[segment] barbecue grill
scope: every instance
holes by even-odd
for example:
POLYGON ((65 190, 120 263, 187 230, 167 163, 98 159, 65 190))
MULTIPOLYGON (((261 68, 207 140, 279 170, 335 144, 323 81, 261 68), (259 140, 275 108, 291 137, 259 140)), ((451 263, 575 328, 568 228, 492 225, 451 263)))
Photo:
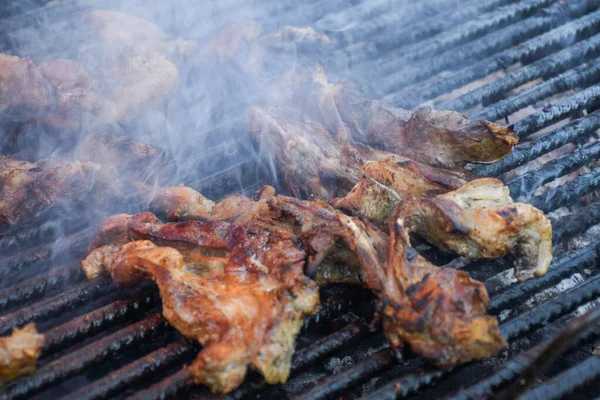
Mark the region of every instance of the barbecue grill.
MULTIPOLYGON (((486 284, 491 297, 489 312, 500 319, 500 330, 511 346, 497 357, 443 371, 431 367, 407 351, 392 351, 373 319, 375 298, 363 289, 349 285, 333 285, 322 288, 322 312, 306 321, 298 341, 290 378, 285 385, 269 386, 256 374, 250 373, 243 385, 226 397, 231 399, 424 398, 476 399, 491 396, 513 398, 522 392, 525 399, 595 398, 600 395, 600 272, 597 266, 600 255, 600 143, 597 137, 600 126, 600 0, 423 0, 415 3, 407 0, 256 1, 226 0, 192 7, 207 7, 207 18, 226 20, 230 12, 260 7, 265 30, 286 24, 309 25, 326 32, 334 42, 334 50, 319 60, 331 76, 353 79, 370 97, 387 99, 392 105, 411 108, 424 103, 438 108, 459 110, 473 119, 501 120, 511 125, 521 140, 514 152, 496 164, 472 167, 477 174, 500 177, 508 184, 513 198, 530 203, 551 215, 556 256, 546 276, 522 283, 511 278, 511 260, 452 262, 486 284)), ((0 235, 0 335, 33 320, 46 338, 36 372, 6 384, 0 392, 1 399, 39 398, 98 399, 213 398, 206 388, 191 386, 191 376, 184 366, 198 353, 198 345, 183 338, 161 318, 160 298, 154 285, 149 283, 130 290, 118 290, 107 276, 87 281, 79 266, 103 213, 82 219, 70 208, 56 207, 16 227, 4 229, 0 235)), ((226 119, 203 135, 214 138, 210 148, 178 163, 178 168, 190 170, 185 183, 215 199, 235 191, 249 194, 265 183, 273 184, 273 173, 264 170, 236 121, 226 119)), ((36 51, 43 38, 58 38, 74 25, 81 14, 98 8, 118 7, 119 2, 88 0, 64 2, 30 1, 6 1, 0 8, 1 51, 36 51)), ((136 205, 114 205, 119 212, 135 211, 136 205)), ((48 44, 45 56, 59 51, 48 44)))

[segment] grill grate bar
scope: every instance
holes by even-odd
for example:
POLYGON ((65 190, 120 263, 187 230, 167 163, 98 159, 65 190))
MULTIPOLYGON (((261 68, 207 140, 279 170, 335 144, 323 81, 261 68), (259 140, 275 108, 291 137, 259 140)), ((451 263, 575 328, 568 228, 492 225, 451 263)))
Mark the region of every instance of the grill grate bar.
MULTIPOLYGON (((582 90, 557 102, 559 103, 548 105, 542 110, 526 117, 513 124, 513 128, 516 134, 521 138, 526 137, 566 117, 570 116, 573 112, 581 110, 597 103, 600 98, 600 83, 582 90)), ((473 119, 481 119, 477 114, 473 119)))
POLYGON ((5 335, 9 334, 12 328, 21 326, 29 322, 45 319, 58 315, 67 309, 87 302, 114 291, 114 285, 109 277, 104 276, 90 281, 86 281, 64 292, 31 305, 25 308, 20 309, 10 314, 0 317, 0 335, 5 335))
POLYGON ((79 262, 73 262, 67 265, 51 269, 48 273, 41 274, 12 286, 7 289, 0 291, 0 313, 17 305, 21 305, 32 299, 41 297, 46 293, 64 286, 80 282, 85 278, 79 262))
MULTIPOLYGON (((561 353, 556 348, 563 347, 569 343, 586 341, 591 337, 598 335, 598 331, 593 324, 597 319, 599 309, 597 308, 571 321, 567 327, 554 337, 552 341, 537 346, 525 353, 521 354, 510 360, 500 369, 495 372, 490 376, 481 380, 475 384, 451 397, 452 400, 456 400, 477 399, 488 396, 496 389, 504 386, 527 373, 533 366, 537 367, 541 370, 543 366, 532 364, 532 360, 545 361, 544 358, 549 359, 561 353), (574 341, 572 337, 578 337, 574 341)), ((576 382, 572 382, 572 388, 579 386, 576 382)), ((516 392, 507 398, 513 398, 517 397, 516 392)))
POLYGON ((559 399, 573 392, 575 388, 583 386, 587 383, 591 382, 600 376, 600 357, 596 356, 590 356, 580 364, 567 370, 555 377, 551 380, 535 388, 521 397, 522 400, 528 400, 541 399, 546 400, 559 399))
POLYGON ((77 400, 94 400, 108 398, 133 384, 139 383, 147 376, 158 371, 191 359, 196 350, 194 345, 185 339, 181 339, 138 359, 122 368, 115 371, 87 386, 62 398, 64 400, 70 399, 77 400))
POLYGON ((558 243, 576 235, 584 232, 596 224, 600 223, 600 202, 594 202, 582 208, 578 209, 572 213, 560 219, 558 223, 553 223, 553 243, 558 243))
POLYGON ((600 113, 594 113, 580 119, 570 122, 568 125, 542 137, 517 145, 510 154, 494 164, 484 165, 480 165, 473 168, 472 172, 482 176, 497 176, 518 167, 566 144, 570 143, 594 132, 595 130, 600 129, 600 113))
POLYGON ((455 99, 439 103, 437 106, 440 109, 450 109, 459 111, 463 111, 480 103, 486 106, 496 101, 499 97, 505 93, 537 78, 547 78, 563 72, 583 62, 587 59, 591 58, 600 54, 600 34, 599 34, 560 51, 543 58, 512 73, 502 78, 467 93, 455 99))
MULTIPOLYGON (((554 0, 527 0, 518 5, 504 7, 500 10, 490 13, 484 17, 469 21, 459 29, 446 32, 439 39, 428 42, 422 46, 404 48, 405 60, 413 60, 415 56, 422 57, 433 54, 441 49, 464 42, 471 38, 528 16, 532 11, 545 5, 551 4, 554 0)), ((378 35, 382 35, 378 39, 379 44, 385 43, 385 39, 393 35, 397 26, 401 26, 431 16, 434 7, 440 10, 453 6, 455 2, 451 0, 436 0, 436 4, 429 4, 422 2, 411 4, 411 8, 401 7, 399 11, 383 13, 368 21, 361 21, 355 28, 348 31, 343 31, 338 35, 333 34, 339 46, 347 46, 357 42, 378 35)), ((380 59, 383 74, 390 72, 385 63, 389 58, 385 56, 380 59)), ((392 41, 392 46, 397 39, 392 41)))
MULTIPOLYGON (((581 284, 558 295, 554 298, 527 311, 500 325, 500 330, 508 342, 521 337, 535 328, 546 324, 571 311, 576 307, 600 295, 600 276, 596 276, 581 284)), ((425 369, 418 368, 413 372, 396 379, 382 388, 365 397, 369 399, 380 399, 395 398, 399 395, 405 395, 414 392, 436 380, 451 370, 425 369)), ((310 389, 310 393, 316 393, 327 390, 326 379, 322 383, 310 389)), ((354 382, 363 378, 359 375, 351 375, 355 377, 354 382)), ((351 382, 347 382, 345 387, 349 386, 351 382)), ((357 371, 361 368, 357 366, 357 371)))
MULTIPOLYGON (((423 19, 413 20, 418 22, 399 25, 393 25, 395 29, 382 32, 364 42, 355 43, 334 52, 329 61, 330 65, 335 65, 337 70, 345 67, 354 68, 371 59, 376 58, 385 51, 415 43, 446 31, 495 8, 514 2, 514 0, 473 0, 464 2, 460 8, 452 8, 433 16, 423 19)), ((470 39, 465 36, 465 40, 470 39)))
MULTIPOLYGON (((597 33, 600 23, 600 11, 596 11, 525 41, 518 45, 496 53, 490 57, 479 62, 472 66, 463 69, 453 74, 437 77, 426 83, 417 85, 413 88, 408 87, 404 90, 390 97, 390 102, 395 105, 410 108, 425 101, 430 100, 482 78, 494 72, 525 60, 533 61, 541 58, 553 52, 557 47, 575 42, 579 39, 597 33)), ((482 47, 494 45, 494 38, 490 38, 491 45, 484 45, 479 41, 465 46, 459 53, 456 49, 452 51, 457 60, 473 60, 472 52, 483 52, 482 47)), ((580 8, 574 14, 580 14, 585 11, 584 5, 580 2, 575 5, 580 8)), ((600 2, 588 3, 588 7, 597 7, 600 2)), ((514 37, 512 45, 521 41, 514 37)), ((528 39, 523 34, 520 39, 528 39)), ((527 32, 527 27, 522 28, 527 32)), ((576 7, 570 3, 570 7, 576 7)))
POLYGON ((527 281, 517 283, 498 293, 490 293, 491 297, 488 309, 488 313, 497 315, 504 309, 512 308, 519 303, 544 289, 556 284, 565 278, 581 270, 594 266, 598 259, 600 247, 600 242, 596 242, 571 253, 565 257, 558 260, 553 263, 547 274, 542 277, 527 281))
POLYGON ((0 265, 0 278, 6 278, 0 283, 0 287, 6 287, 14 282, 15 276, 28 276, 24 270, 29 270, 29 274, 37 274, 43 269, 50 267, 49 261, 66 254, 74 255, 83 254, 88 245, 95 233, 94 229, 89 228, 85 230, 59 239, 55 242, 39 245, 4 259, 0 265), (45 262, 41 268, 39 264, 45 262), (21 274, 17 275, 16 272, 21 272, 21 274))
POLYGON ((188 369, 184 367, 183 369, 163 380, 155 384, 144 390, 139 391, 135 394, 127 398, 127 400, 156 400, 175 397, 179 393, 186 389, 193 384, 193 378, 188 369))
POLYGON ((545 164, 540 168, 526 173, 512 180, 508 184, 512 197, 521 200, 533 194, 535 190, 541 187, 545 184, 576 170, 589 163, 597 159, 600 154, 600 140, 587 146, 579 148, 545 164))
POLYGON ((304 392, 293 397, 292 400, 315 400, 328 398, 337 393, 354 385, 359 381, 361 381, 391 365, 394 360, 392 349, 386 348, 375 353, 365 360, 342 372, 336 375, 329 376, 317 382, 315 386, 304 392))
POLYGON ((49 330, 44 334, 45 338, 43 350, 43 355, 51 354, 60 349, 70 345, 86 337, 89 337, 121 322, 127 321, 143 312, 147 311, 158 304, 158 297, 154 288, 149 287, 99 308, 89 313, 73 319, 66 323, 49 330))
POLYGON ((561 74, 551 79, 539 84, 516 95, 496 103, 493 107, 488 108, 478 114, 478 119, 497 120, 513 113, 532 104, 561 92, 598 82, 600 75, 599 57, 561 74))
POLYGON ((589 193, 600 188, 600 168, 596 168, 589 172, 578 176, 574 179, 558 187, 532 198, 529 203, 535 207, 547 213, 563 206, 575 204, 584 196, 589 193))
POLYGON ((162 318, 159 313, 154 313, 144 319, 84 347, 77 351, 64 356, 37 369, 33 374, 12 382, 10 386, 5 389, 4 393, 0 395, 0 399, 17 399, 27 397, 67 378, 94 364, 100 363, 112 354, 116 354, 124 349, 132 346, 146 339, 153 334, 165 329, 169 326, 162 318))

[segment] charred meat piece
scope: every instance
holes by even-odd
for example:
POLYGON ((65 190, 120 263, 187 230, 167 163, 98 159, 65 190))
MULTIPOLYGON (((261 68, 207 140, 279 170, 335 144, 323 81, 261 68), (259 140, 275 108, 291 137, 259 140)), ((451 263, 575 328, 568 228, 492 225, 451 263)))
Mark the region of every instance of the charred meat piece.
POLYGON ((190 368, 197 382, 208 385, 214 392, 229 392, 241 383, 250 364, 271 383, 285 382, 289 373, 295 339, 304 317, 318 311, 318 286, 302 273, 305 256, 301 244, 289 226, 270 224, 258 214, 255 220, 244 225, 223 221, 192 221, 164 224, 148 212, 131 216, 116 216, 103 224, 100 234, 91 247, 90 255, 81 263, 88 277, 93 278, 106 269, 119 286, 132 286, 145 278, 154 280, 160 288, 165 318, 183 334, 200 342, 204 347, 190 368))
POLYGON ((231 390, 241 382, 248 364, 252 363, 271 382, 284 381, 287 376, 294 338, 297 332, 296 322, 288 326, 291 333, 282 333, 290 320, 280 316, 292 315, 291 320, 296 321, 316 310, 316 290, 313 283, 304 273, 316 278, 318 283, 337 282, 360 282, 380 297, 385 333, 395 347, 409 344, 418 353, 437 365, 444 366, 492 356, 505 346, 494 318, 485 315, 488 298, 483 284, 470 280, 466 273, 448 269, 440 269, 428 263, 411 248, 404 230, 394 231, 391 240, 371 224, 343 214, 321 201, 306 201, 283 196, 274 196, 271 188, 262 191, 258 200, 243 202, 239 196, 232 196, 216 204, 204 219, 165 224, 149 212, 130 216, 118 215, 106 221, 91 246, 89 256, 81 263, 88 277, 94 277, 106 269, 120 285, 133 285, 145 277, 156 280, 161 287, 165 316, 186 335, 198 338, 205 348, 191 369, 198 382, 208 384, 215 392, 231 390), (272 312, 261 314, 245 309, 244 318, 253 318, 250 324, 263 327, 263 318, 274 318, 282 328, 276 335, 278 344, 255 338, 257 334, 272 338, 261 329, 246 333, 246 319, 239 320, 237 304, 252 305, 264 302, 272 312), (228 335, 233 324, 241 331, 235 338, 238 346, 232 346, 228 335), (252 344, 277 349, 269 353, 256 352, 252 344), (271 297, 270 290, 277 290, 280 297, 271 297), (265 358, 259 362, 254 357, 258 354, 265 358), (205 335, 213 335, 209 342, 205 335), (279 358, 279 351, 287 355, 279 358))
POLYGON ((38 333, 33 322, 20 329, 14 328, 11 336, 0 338, 0 382, 4 382, 12 380, 20 376, 32 373, 35 369, 44 341, 44 336, 38 333))
POLYGON ((143 180, 152 179, 150 180, 165 178, 174 172, 175 166, 171 158, 167 156, 164 150, 158 147, 141 142, 131 137, 125 136, 116 136, 103 131, 98 131, 83 139, 74 151, 74 158, 80 161, 91 162, 114 167, 120 171, 123 176, 132 176, 143 180))
POLYGON ((438 268, 429 263, 410 246, 408 231, 404 228, 400 219, 394 225, 391 231, 389 254, 386 268, 388 285, 396 285, 397 289, 384 291, 381 295, 381 313, 384 332, 393 347, 400 347, 407 343, 414 352, 424 357, 438 366, 445 367, 474 360, 483 359, 495 355, 508 345, 499 330, 497 318, 486 315, 488 300, 486 288, 482 283, 471 279, 466 272, 448 268, 438 268))
POLYGON ((46 125, 64 128, 78 128, 86 118, 94 117, 102 119, 110 118, 115 112, 113 104, 102 97, 92 87, 91 82, 87 74, 77 62, 70 60, 56 60, 44 62, 36 65, 29 59, 0 54, 0 111, 10 108, 18 110, 46 125))
POLYGON ((351 137, 358 142, 410 158, 416 161, 439 167, 454 168, 464 167, 466 163, 486 163, 496 161, 509 153, 518 140, 511 129, 486 121, 472 122, 462 115, 451 111, 435 111, 429 108, 421 108, 414 112, 394 108, 379 100, 371 101, 363 95, 349 82, 330 83, 322 68, 315 68, 286 73, 276 81, 269 92, 268 99, 278 99, 289 104, 299 104, 302 110, 323 123, 332 131, 346 130, 351 137))
POLYGON ((64 201, 81 202, 90 198, 91 193, 101 193, 102 195, 93 197, 95 204, 110 204, 111 201, 125 193, 122 183, 114 169, 90 162, 84 163, 77 161, 52 162, 47 160, 39 163, 43 168, 22 169, 22 165, 15 167, 15 161, 7 163, 5 157, 0 176, 6 176, 0 187, 0 224, 11 225, 22 219, 33 215, 43 209, 64 201))
POLYGON ((491 178, 484 178, 473 181, 454 191, 431 198, 414 198, 408 199, 399 204, 393 215, 404 217, 407 228, 441 249, 454 251, 467 258, 498 258, 510 253, 515 256, 515 275, 520 281, 545 274, 550 264, 552 256, 552 228, 549 220, 542 212, 528 204, 514 203, 510 197, 508 188, 499 180, 491 178))
POLYGON ((391 213, 400 201, 409 197, 433 196, 457 189, 475 177, 467 172, 455 172, 432 167, 398 156, 390 156, 384 159, 365 163, 362 168, 363 176, 347 195, 342 198, 332 199, 332 205, 337 208, 355 216, 365 218, 379 226, 383 226, 391 213))
POLYGON ((335 197, 345 196, 364 175, 370 176, 387 186, 389 177, 393 177, 395 190, 402 196, 413 193, 425 193, 435 189, 442 193, 442 188, 456 188, 469 179, 470 173, 456 173, 428 166, 385 151, 372 149, 356 143, 341 130, 331 133, 322 124, 303 119, 299 112, 286 108, 265 106, 251 108, 246 123, 247 130, 276 161, 283 173, 284 180, 294 196, 306 198, 314 197, 327 201, 335 197), (385 166, 386 172, 379 171, 381 166, 385 166))

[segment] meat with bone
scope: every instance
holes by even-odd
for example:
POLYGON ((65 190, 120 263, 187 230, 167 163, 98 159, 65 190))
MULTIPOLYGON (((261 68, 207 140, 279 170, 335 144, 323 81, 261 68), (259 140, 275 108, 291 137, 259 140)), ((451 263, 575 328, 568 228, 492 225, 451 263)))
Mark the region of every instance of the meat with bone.
MULTIPOLYGON (((269 382, 282 382, 287 378, 294 339, 302 317, 316 311, 318 298, 315 284, 304 273, 317 277, 320 283, 353 280, 347 277, 358 278, 379 296, 384 317, 384 331, 395 347, 406 343, 435 364, 445 366, 494 355, 505 346, 494 317, 484 316, 488 298, 483 285, 469 279, 466 273, 446 269, 440 271, 419 257, 407 241, 403 249, 412 255, 404 257, 399 251, 390 251, 386 266, 388 237, 373 226, 338 212, 321 201, 305 201, 283 196, 273 196, 273 189, 263 190, 258 201, 242 201, 240 196, 231 196, 218 203, 200 220, 164 224, 151 213, 113 216, 103 223, 82 266, 88 278, 94 278, 106 269, 120 286, 134 285, 144 278, 154 279, 162 290, 165 317, 184 334, 200 341, 204 348, 190 369, 198 383, 208 384, 213 391, 225 392, 240 384, 249 363, 258 369, 269 382), (282 328, 276 332, 262 329, 269 324, 282 328), (261 346, 268 346, 269 352, 260 352, 261 346), (434 295, 423 300, 433 287, 434 295), (270 311, 259 313, 260 305, 270 311)), ((399 245, 394 235, 392 244, 399 245)))
POLYGON ((44 336, 38 333, 33 322, 23 327, 22 329, 14 328, 11 336, 0 338, 0 382, 4 382, 12 380, 20 376, 32 373, 35 369, 44 341, 44 336))
POLYGON ((246 123, 246 129, 276 161, 283 173, 284 180, 294 196, 308 198, 314 197, 328 201, 334 197, 345 196, 364 175, 370 176, 376 180, 378 176, 387 177, 379 183, 388 184, 390 176, 394 178, 391 183, 401 198, 413 193, 443 192, 461 185, 470 178, 470 174, 463 172, 453 172, 433 167, 387 152, 373 149, 356 143, 341 130, 333 134, 320 123, 303 119, 300 113, 290 109, 271 106, 251 107, 246 123), (381 166, 385 166, 386 173, 379 171, 381 166))
POLYGON ((509 153, 518 140, 511 129, 486 121, 471 121, 462 115, 452 111, 435 111, 429 108, 421 108, 413 112, 388 106, 384 101, 368 99, 357 90, 353 84, 345 81, 330 83, 322 67, 287 72, 276 80, 269 91, 266 101, 300 105, 300 109, 321 122, 331 131, 336 132, 342 130, 347 131, 355 141, 410 158, 416 161, 439 167, 454 168, 464 167, 466 163, 486 163, 496 161, 509 153))
POLYGON ((408 230, 417 234, 441 249, 454 251, 467 258, 498 258, 510 253, 515 256, 515 276, 522 281, 537 276, 543 276, 549 267, 552 257, 552 229, 549 219, 540 211, 528 204, 514 203, 509 194, 509 190, 501 181, 491 178, 483 178, 471 182, 454 191, 431 198, 424 197, 407 199, 399 204, 393 215, 403 217, 408 230))

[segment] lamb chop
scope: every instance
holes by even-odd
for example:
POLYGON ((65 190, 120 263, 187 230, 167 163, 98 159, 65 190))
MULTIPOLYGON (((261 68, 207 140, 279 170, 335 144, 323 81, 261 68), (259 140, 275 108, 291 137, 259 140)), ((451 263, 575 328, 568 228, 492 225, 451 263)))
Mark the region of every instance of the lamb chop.
MULTIPOLYGON (((319 283, 360 281, 380 297, 385 332, 395 347, 406 343, 437 365, 445 366, 493 355, 505 346, 494 317, 484 316, 488 297, 482 284, 468 279, 467 273, 448 270, 439 273, 413 252, 405 257, 396 250, 390 250, 387 268, 384 264, 388 247, 388 237, 372 225, 340 213, 321 201, 307 201, 275 195, 271 187, 261 192, 255 201, 234 196, 222 200, 199 220, 163 224, 151 213, 112 216, 103 223, 82 266, 90 280, 106 270, 120 286, 131 286, 146 278, 155 280, 160 287, 165 317, 182 333, 203 343, 204 349, 190 368, 197 382, 206 384, 215 392, 227 392, 240 384, 250 363, 270 382, 283 382, 287 378, 294 340, 303 316, 316 312, 318 299, 316 285, 304 273, 316 278, 319 283), (418 309, 411 305, 431 287, 436 291, 430 302, 420 301, 418 309), (429 281, 424 271, 428 271, 433 277, 429 281), (275 326, 275 331, 265 328, 275 326)), ((393 237, 393 246, 399 242, 393 237)))
POLYGON ((467 258, 473 259, 484 258, 498 258, 510 253, 515 256, 515 276, 521 281, 546 274, 552 258, 552 228, 549 220, 542 212, 528 204, 514 203, 509 194, 509 190, 501 181, 491 178, 483 178, 471 182, 454 191, 433 197, 409 198, 400 203, 392 216, 403 216, 407 229, 419 235, 440 249, 453 251, 467 258))
POLYGON ((0 338, 0 382, 4 382, 12 380, 20 376, 32 373, 35 369, 44 341, 44 335, 38 334, 34 323, 29 323, 21 329, 14 328, 11 336, 0 338))
POLYGON ((456 169, 462 167, 467 163, 488 163, 498 160, 509 153, 518 140, 511 129, 486 121, 471 122, 461 114, 450 111, 435 111, 429 108, 421 108, 414 112, 394 108, 379 100, 371 101, 359 92, 353 84, 343 81, 330 84, 322 68, 318 66, 310 69, 292 71, 284 74, 274 82, 267 96, 267 101, 273 104, 299 104, 301 110, 322 123, 332 132, 346 131, 355 141, 410 158, 429 165, 456 169))

